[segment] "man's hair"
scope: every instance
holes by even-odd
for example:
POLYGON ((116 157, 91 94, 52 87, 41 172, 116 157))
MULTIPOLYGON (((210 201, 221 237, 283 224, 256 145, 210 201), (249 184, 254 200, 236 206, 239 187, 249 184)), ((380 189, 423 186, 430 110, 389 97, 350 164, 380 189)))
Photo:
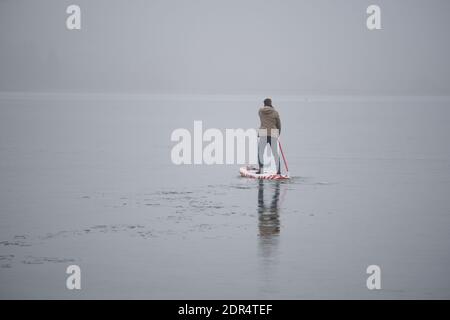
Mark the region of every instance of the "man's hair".
POLYGON ((264 101, 264 106, 271 106, 272 108, 272 100, 270 98, 266 98, 264 101))

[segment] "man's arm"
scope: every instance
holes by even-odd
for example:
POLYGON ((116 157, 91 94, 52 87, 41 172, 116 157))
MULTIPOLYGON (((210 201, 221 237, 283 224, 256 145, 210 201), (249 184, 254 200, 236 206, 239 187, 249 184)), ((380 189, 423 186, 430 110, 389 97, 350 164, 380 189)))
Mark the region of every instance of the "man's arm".
POLYGON ((279 134, 281 134, 281 122, 278 112, 277 113, 276 124, 278 131, 279 129, 279 134))

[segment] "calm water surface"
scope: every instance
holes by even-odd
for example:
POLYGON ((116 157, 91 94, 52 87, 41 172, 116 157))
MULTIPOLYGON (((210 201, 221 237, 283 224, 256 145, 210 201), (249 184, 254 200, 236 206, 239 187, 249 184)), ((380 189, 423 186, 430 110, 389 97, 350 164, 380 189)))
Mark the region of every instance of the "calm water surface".
POLYGON ((65 99, 2 99, 0 105, 0 298, 213 298, 277 299, 282 298, 450 298, 450 249, 450 147, 450 103, 443 101, 352 101, 280 102, 278 107, 283 123, 283 145, 293 178, 287 182, 257 181, 239 178, 238 166, 174 166, 170 159, 170 133, 177 128, 193 129, 193 120, 202 120, 205 128, 249 128, 257 126, 258 101, 164 101, 65 99), (66 266, 78 264, 82 271, 82 290, 75 292, 65 289, 66 266), (366 267, 374 263, 382 268, 382 290, 373 292, 366 289, 366 267))

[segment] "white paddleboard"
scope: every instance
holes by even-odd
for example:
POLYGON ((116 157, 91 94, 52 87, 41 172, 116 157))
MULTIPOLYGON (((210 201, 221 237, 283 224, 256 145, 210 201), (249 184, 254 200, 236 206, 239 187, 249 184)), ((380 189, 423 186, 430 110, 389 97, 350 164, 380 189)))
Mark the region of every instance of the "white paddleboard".
POLYGON ((248 166, 246 167, 241 167, 239 171, 240 171, 240 175, 243 177, 256 179, 277 180, 283 180, 291 178, 287 175, 272 173, 265 172, 260 174, 257 174, 257 168, 256 168, 248 166))

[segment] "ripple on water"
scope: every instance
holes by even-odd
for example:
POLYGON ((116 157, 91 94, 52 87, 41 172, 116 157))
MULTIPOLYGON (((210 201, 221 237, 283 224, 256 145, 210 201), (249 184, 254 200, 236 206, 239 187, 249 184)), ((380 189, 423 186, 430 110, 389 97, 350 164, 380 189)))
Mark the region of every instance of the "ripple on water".
POLYGON ((53 263, 72 263, 76 261, 77 260, 69 258, 53 257, 42 257, 26 256, 24 260, 22 260, 22 263, 30 265, 38 264, 53 263))

